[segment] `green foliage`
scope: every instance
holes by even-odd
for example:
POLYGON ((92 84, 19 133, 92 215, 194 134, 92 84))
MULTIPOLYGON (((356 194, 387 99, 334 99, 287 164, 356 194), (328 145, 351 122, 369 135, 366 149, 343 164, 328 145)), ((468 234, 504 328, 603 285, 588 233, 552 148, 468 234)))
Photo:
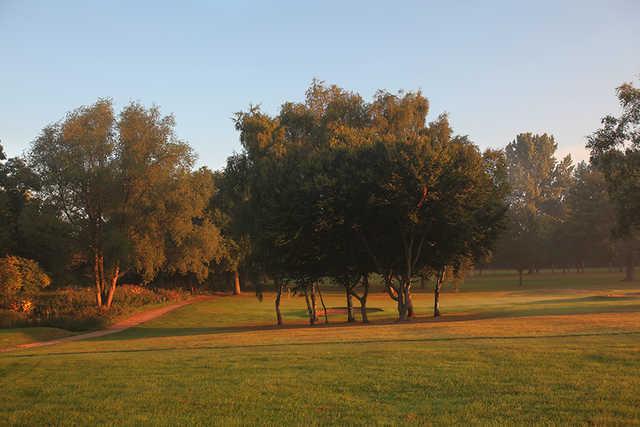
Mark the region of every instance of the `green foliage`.
POLYGON ((40 290, 49 286, 52 280, 41 269, 35 261, 14 256, 0 257, 0 307, 8 308, 13 304, 19 302, 20 299, 29 298, 36 294, 40 290))
POLYGON ((44 202, 37 197, 40 189, 40 179, 23 158, 15 157, 0 163, 0 224, 0 255, 14 255, 35 260, 48 272, 55 278, 61 278, 65 273, 65 266, 69 261, 73 248, 73 242, 68 238, 69 228, 60 217, 60 212, 53 206, 44 202))
POLYGON ((66 223, 72 228, 71 233, 83 250, 85 258, 93 264, 97 305, 111 306, 117 281, 128 272, 136 273, 147 283, 161 271, 178 274, 192 274, 200 282, 209 275, 210 260, 219 258, 222 248, 219 230, 212 223, 205 212, 214 189, 211 172, 204 168, 192 172, 195 156, 187 144, 177 139, 174 131, 175 121, 172 116, 162 116, 157 107, 146 108, 136 103, 128 104, 116 119, 110 99, 100 99, 93 105, 81 107, 69 113, 63 121, 46 127, 34 143, 30 155, 31 162, 42 181, 41 197, 61 212, 66 223))
POLYGON ((252 257, 254 235, 257 231, 253 227, 253 215, 250 204, 251 192, 248 177, 249 168, 247 156, 243 154, 234 154, 227 159, 226 168, 214 175, 213 180, 216 189, 210 201, 209 208, 209 214, 213 223, 219 228, 222 236, 220 256, 216 260, 221 270, 228 272, 236 272, 241 268, 250 269, 256 273, 262 269, 256 259, 252 257))
POLYGON ((533 271, 543 265, 561 264, 555 245, 549 244, 557 233, 557 227, 563 223, 565 213, 564 198, 572 182, 573 165, 569 155, 559 162, 555 157, 557 146, 553 136, 545 134, 539 135, 528 133, 518 134, 515 140, 508 144, 505 150, 508 182, 511 189, 508 199, 509 203, 508 228, 501 241, 499 251, 502 262, 521 271, 525 269, 533 271), (551 260, 545 257, 551 253, 551 260))
POLYGON ((483 154, 465 137, 454 136, 445 115, 427 125, 428 101, 421 93, 399 93, 377 92, 372 103, 365 103, 359 95, 314 80, 303 103, 285 103, 277 117, 270 117, 255 108, 237 115, 236 127, 241 133, 248 186, 257 254, 272 276, 295 280, 299 286, 329 276, 349 287, 362 276, 375 271, 388 278, 388 286, 399 300, 400 317, 406 316, 411 278, 416 272, 428 267, 438 270, 469 256, 480 256, 489 250, 500 229, 504 210, 503 161, 497 152, 483 154))
POLYGON ((608 185, 609 194, 614 204, 617 218, 618 234, 628 236, 640 227, 640 168, 640 88, 636 88, 630 83, 625 83, 616 89, 622 112, 619 117, 607 116, 602 119, 602 127, 589 137, 587 147, 591 149, 591 158, 594 163, 602 172, 608 185))
POLYGON ((575 179, 566 196, 567 215, 562 228, 558 233, 562 240, 558 243, 563 251, 567 254, 576 265, 590 264, 595 265, 603 260, 614 260, 615 243, 612 233, 616 220, 613 206, 610 200, 604 175, 591 165, 582 162, 577 165, 575 172, 575 179))
POLYGON ((114 307, 109 312, 95 306, 95 295, 91 289, 83 288, 65 288, 31 293, 30 298, 33 303, 33 310, 28 313, 16 313, 0 311, 0 323, 5 327, 53 327, 71 331, 79 331, 105 328, 114 321, 132 313, 142 307, 174 301, 186 298, 188 294, 177 290, 154 290, 134 285, 122 285, 115 297, 114 307))

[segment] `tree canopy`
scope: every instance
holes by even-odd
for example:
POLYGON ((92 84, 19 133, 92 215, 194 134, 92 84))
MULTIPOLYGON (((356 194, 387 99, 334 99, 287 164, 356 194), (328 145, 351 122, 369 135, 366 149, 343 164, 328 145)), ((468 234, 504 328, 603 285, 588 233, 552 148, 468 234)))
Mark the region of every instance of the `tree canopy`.
POLYGON ((602 127, 589 137, 588 146, 591 150, 591 159, 598 169, 603 173, 608 186, 608 191, 615 208, 617 222, 616 233, 627 240, 627 280, 633 280, 633 253, 636 249, 637 244, 634 240, 640 225, 640 186, 640 89, 630 83, 626 83, 617 88, 617 95, 622 111, 619 117, 608 115, 602 119, 602 127))
POLYGON ((126 272, 135 272, 145 281, 152 280, 161 269, 182 274, 193 273, 199 281, 208 277, 208 264, 217 257, 220 249, 219 231, 204 213, 213 191, 211 173, 205 169, 192 171, 195 157, 189 146, 176 138, 174 131, 175 122, 172 116, 162 116, 157 107, 146 108, 136 103, 128 104, 116 119, 110 99, 100 99, 96 103, 70 112, 64 120, 46 127, 34 143, 30 155, 30 162, 42 181, 40 192, 44 200, 58 208, 83 248, 87 258, 92 260, 97 304, 110 307, 117 282, 126 272))

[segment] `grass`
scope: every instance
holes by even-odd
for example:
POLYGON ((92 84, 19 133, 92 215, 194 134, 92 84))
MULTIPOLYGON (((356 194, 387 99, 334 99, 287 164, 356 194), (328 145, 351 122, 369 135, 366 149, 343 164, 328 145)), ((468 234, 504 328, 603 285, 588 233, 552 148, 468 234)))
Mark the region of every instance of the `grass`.
POLYGON ((46 327, 27 327, 24 328, 0 329, 0 349, 36 341, 43 341, 61 338, 75 334, 74 333, 63 329, 46 327))
MULTIPOLYGON (((393 303, 378 290, 371 295, 369 306, 383 310, 370 312, 371 325, 346 325, 342 314, 331 315, 329 325, 306 326, 303 298, 291 297, 282 300, 286 325, 275 329, 272 294, 261 303, 252 296, 222 297, 181 308, 161 318, 117 334, 50 347, 0 354, 0 388, 5 392, 0 407, 0 419, 9 424, 235 425, 240 424, 298 425, 499 424, 640 424, 640 285, 620 282, 620 274, 601 271, 580 274, 543 274, 528 278, 520 289, 514 274, 488 274, 470 279, 458 293, 449 290, 442 296, 443 319, 430 320, 431 295, 417 291, 414 298, 419 318, 405 324, 396 324, 393 303)), ((343 295, 326 289, 327 306, 344 307, 343 295)))

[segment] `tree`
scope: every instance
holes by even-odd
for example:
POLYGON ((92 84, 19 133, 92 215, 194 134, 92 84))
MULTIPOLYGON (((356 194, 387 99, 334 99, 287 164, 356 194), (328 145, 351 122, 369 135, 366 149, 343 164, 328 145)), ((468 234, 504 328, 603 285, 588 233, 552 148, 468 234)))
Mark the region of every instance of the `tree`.
POLYGON ((556 224, 562 221, 564 197, 571 180, 572 167, 571 158, 567 156, 559 162, 555 158, 557 144, 552 136, 547 134, 538 135, 530 133, 518 134, 515 140, 508 144, 505 150, 507 176, 511 191, 508 198, 509 209, 507 230, 501 239, 498 261, 518 269, 522 283, 522 272, 526 269, 532 273, 548 262, 543 255, 550 251, 548 243, 551 239, 556 224))
POLYGON ((313 224, 311 228, 304 228, 313 234, 304 237, 304 241, 313 242, 315 246, 314 265, 309 264, 311 274, 328 277, 344 287, 347 305, 347 321, 355 321, 353 299, 358 300, 363 322, 367 322, 366 302, 368 295, 368 275, 374 268, 357 235, 355 213, 360 209, 368 196, 364 180, 353 175, 356 170, 367 173, 367 168, 362 168, 358 156, 358 148, 371 143, 372 127, 370 108, 359 95, 334 86, 327 86, 315 79, 307 91, 305 102, 298 104, 288 103, 284 105, 280 117, 280 123, 286 130, 285 135, 292 135, 291 145, 295 147, 304 142, 300 150, 305 159, 306 170, 301 171, 300 176, 306 185, 297 187, 305 190, 303 201, 314 208, 307 212, 307 220, 313 224))
POLYGON ((637 243, 634 237, 640 225, 640 90, 630 83, 626 83, 617 88, 617 94, 622 110, 619 117, 608 115, 601 120, 602 127, 593 133, 588 139, 587 148, 591 149, 591 161, 604 175, 607 184, 609 195, 615 207, 616 221, 616 234, 626 239, 627 252, 626 259, 626 271, 625 280, 630 281, 634 280, 634 253, 637 249, 637 243))
POLYGON ((506 181, 505 162, 503 152, 488 150, 481 156, 476 146, 465 137, 457 137, 450 141, 447 151, 449 160, 443 167, 444 173, 434 188, 438 194, 432 203, 431 215, 433 223, 430 240, 432 244, 427 247, 427 268, 435 274, 434 293, 434 317, 440 317, 440 293, 447 270, 456 278, 463 277, 464 271, 472 261, 485 258, 491 253, 497 237, 504 230, 505 201, 508 187, 506 181))
POLYGON ((203 214, 213 190, 211 174, 206 168, 192 172, 194 156, 189 146, 176 138, 174 131, 175 122, 172 116, 161 116, 158 107, 147 108, 132 102, 115 118, 110 100, 100 99, 94 105, 81 107, 68 114, 63 121, 47 126, 33 144, 30 156, 31 163, 42 180, 41 196, 62 212, 64 220, 73 227, 73 233, 79 243, 86 242, 83 248, 93 266, 97 305, 110 308, 117 282, 128 271, 135 271, 147 282, 162 269, 181 274, 193 273, 199 281, 209 275, 208 264, 219 252, 219 232, 203 214))
POLYGON ((0 216, 3 226, 0 232, 0 254, 6 254, 15 253, 20 247, 23 242, 20 236, 20 229, 19 224, 22 213, 32 196, 39 186, 38 178, 33 172, 25 163, 23 159, 16 157, 7 159, 0 144, 0 216))
MULTIPOLYGON (((72 242, 68 237, 69 231, 68 224, 61 220, 59 211, 38 197, 38 192, 40 188, 40 179, 22 157, 14 157, 0 163, 0 221, 3 225, 0 229, 0 255, 13 255, 37 261, 43 268, 57 279, 61 279, 65 274, 65 270, 74 249, 72 242)), ((3 153, 0 158, 4 158, 3 153)))
POLYGON ((597 265, 605 260, 609 264, 611 264, 614 244, 612 234, 615 217, 613 209, 607 190, 607 185, 603 174, 592 165, 582 162, 577 165, 575 172, 575 181, 567 194, 567 216, 561 236, 563 241, 558 242, 578 267, 585 264, 597 265))
MULTIPOLYGON (((241 157, 247 166, 252 218, 254 252, 253 261, 263 267, 277 281, 276 311, 279 312, 280 293, 285 282, 294 282, 296 290, 310 295, 310 322, 315 322, 314 294, 319 293, 318 280, 327 275, 344 286, 349 308, 353 297, 359 300, 366 321, 366 290, 360 296, 354 289, 359 282, 366 289, 362 268, 353 264, 354 260, 355 234, 344 219, 345 191, 333 185, 344 164, 339 168, 333 162, 339 158, 346 159, 342 154, 363 141, 369 121, 365 104, 359 96, 334 86, 327 87, 315 79, 309 89, 304 103, 285 103, 277 117, 269 117, 256 108, 238 114, 236 126, 240 132, 244 150, 241 157)), ((348 309, 348 319, 354 321, 352 309, 348 309)), ((235 171, 237 163, 228 163, 228 167, 235 171)))
POLYGON ((220 228, 223 238, 224 255, 222 259, 222 268, 232 274, 233 280, 233 295, 241 294, 240 270, 246 271, 243 277, 248 277, 247 269, 252 268, 254 272, 259 268, 251 263, 252 242, 251 235, 252 214, 249 205, 251 195, 248 177, 248 160, 246 154, 234 154, 227 159, 225 169, 215 175, 215 182, 216 190, 211 200, 210 210, 213 222, 220 228))
MULTIPOLYGON (((441 271, 448 265, 456 265, 465 257, 488 248, 497 235, 504 212, 504 195, 494 179, 500 174, 492 169, 496 159, 488 154, 486 163, 476 146, 465 137, 454 137, 445 115, 426 126, 428 103, 419 93, 395 95, 379 92, 372 108, 375 142, 360 148, 363 168, 369 173, 354 171, 350 181, 364 183, 369 193, 365 206, 358 209, 360 217, 355 221, 361 244, 378 272, 383 277, 388 294, 397 303, 399 320, 405 320, 414 313, 411 291, 413 277, 426 268, 441 271)), ((436 285, 434 294, 437 309, 440 286, 436 285)), ((434 315, 440 315, 436 308, 434 315)))

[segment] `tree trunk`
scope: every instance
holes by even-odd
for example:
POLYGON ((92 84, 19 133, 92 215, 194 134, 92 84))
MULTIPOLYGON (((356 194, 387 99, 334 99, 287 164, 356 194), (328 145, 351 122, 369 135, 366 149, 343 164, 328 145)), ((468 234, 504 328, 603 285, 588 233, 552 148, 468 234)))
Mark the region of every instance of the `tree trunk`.
POLYGON ((634 248, 632 243, 628 243, 627 247, 627 251, 625 259, 625 277, 624 281, 635 281, 634 260, 634 248))
POLYGON ((100 281, 99 262, 99 258, 98 251, 94 249, 94 274, 96 290, 96 302, 98 307, 101 308, 102 306, 102 287, 100 281))
POLYGON ((397 305, 398 309, 399 321, 406 321, 408 318, 407 294, 406 289, 406 282, 403 278, 399 283, 399 287, 397 295, 397 305))
POLYGON ((316 290, 315 284, 311 284, 311 290, 310 294, 311 300, 312 312, 314 324, 318 321, 317 311, 316 290))
POLYGON ((412 318, 415 317, 414 309, 411 292, 411 283, 407 284, 405 292, 406 292, 406 296, 407 316, 408 318, 412 318))
POLYGON ((317 283, 316 286, 323 310, 325 319, 325 324, 327 324, 329 323, 328 318, 327 309, 325 304, 323 298, 320 288, 320 287, 317 283))
POLYGON ((523 271, 521 268, 519 271, 518 269, 519 279, 519 286, 523 287, 523 271))
POLYGON ((103 295, 102 297, 103 303, 108 297, 108 291, 106 283, 104 268, 104 255, 100 251, 99 258, 99 271, 101 287, 103 295))
POLYGON ((362 322, 364 323, 368 323, 367 309, 366 305, 367 303, 367 299, 369 290, 368 275, 364 275, 362 281, 363 279, 363 295, 361 299, 360 297, 361 310, 362 322))
POLYGON ((277 325, 279 326, 283 324, 282 315, 281 316, 280 306, 282 290, 282 284, 279 282, 277 282, 277 292, 275 302, 275 308, 277 320, 277 325))
POLYGON ((240 282, 239 273, 237 269, 233 272, 234 287, 233 290, 233 295, 240 295, 241 293, 240 282))
POLYGON ((347 321, 350 323, 355 322, 355 319, 353 311, 353 304, 352 293, 350 285, 346 287, 346 291, 347 311, 347 321))
POLYGON ((441 269, 438 273, 434 287, 434 318, 438 318, 440 315, 440 293, 442 284, 444 277, 444 269, 441 269))
POLYGON ((312 309, 309 297, 308 289, 305 287, 304 293, 305 297, 305 300, 308 312, 309 320, 310 325, 314 325, 315 321, 315 315, 312 311, 312 309))
POLYGON ((106 302, 107 309, 111 307, 119 275, 120 271, 119 264, 117 264, 114 268, 113 274, 111 280, 111 282, 107 298, 107 304, 106 302))

